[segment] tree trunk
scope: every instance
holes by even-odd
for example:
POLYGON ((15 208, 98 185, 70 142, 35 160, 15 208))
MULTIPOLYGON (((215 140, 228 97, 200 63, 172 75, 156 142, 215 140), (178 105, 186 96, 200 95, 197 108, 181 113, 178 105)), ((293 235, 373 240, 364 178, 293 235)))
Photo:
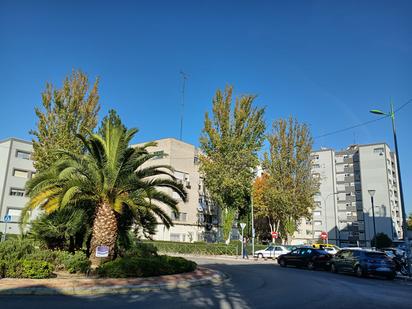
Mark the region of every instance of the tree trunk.
POLYGON ((90 256, 89 258, 92 264, 92 269, 97 268, 102 261, 107 260, 112 260, 114 256, 115 252, 115 246, 117 238, 118 233, 118 229, 116 213, 113 209, 108 203, 102 202, 97 206, 94 219, 92 231, 92 236, 90 250, 90 256), (100 258, 96 257, 96 248, 103 245, 109 247, 109 256, 106 258, 100 258))

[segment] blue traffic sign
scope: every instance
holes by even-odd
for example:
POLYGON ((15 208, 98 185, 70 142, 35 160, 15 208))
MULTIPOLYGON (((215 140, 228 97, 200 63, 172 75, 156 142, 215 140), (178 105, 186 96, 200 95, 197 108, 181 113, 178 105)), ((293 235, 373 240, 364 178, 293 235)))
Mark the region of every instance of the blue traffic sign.
POLYGON ((4 222, 10 222, 12 218, 11 215, 8 214, 4 216, 4 222))

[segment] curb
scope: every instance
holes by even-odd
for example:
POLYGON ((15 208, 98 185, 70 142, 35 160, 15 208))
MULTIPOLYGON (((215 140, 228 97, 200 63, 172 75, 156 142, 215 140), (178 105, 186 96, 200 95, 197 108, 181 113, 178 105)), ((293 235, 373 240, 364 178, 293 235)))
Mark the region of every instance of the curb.
POLYGON ((51 286, 49 287, 27 287, 9 288, 11 289, 4 288, 0 289, 0 295, 80 295, 91 295, 114 294, 128 294, 134 292, 146 292, 162 290, 186 289, 199 286, 210 285, 218 285, 228 278, 227 275, 219 271, 207 269, 215 274, 200 279, 179 280, 173 282, 154 284, 126 285, 115 285, 103 287, 99 286, 85 288, 79 287, 60 288, 51 286))

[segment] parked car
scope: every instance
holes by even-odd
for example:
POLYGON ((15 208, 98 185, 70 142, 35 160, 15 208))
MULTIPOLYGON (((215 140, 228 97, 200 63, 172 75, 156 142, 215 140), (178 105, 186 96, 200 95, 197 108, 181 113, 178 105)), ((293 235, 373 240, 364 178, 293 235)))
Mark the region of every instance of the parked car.
POLYGON ((285 267, 289 265, 300 267, 307 267, 308 269, 321 268, 327 269, 329 265, 329 261, 332 257, 332 255, 323 250, 309 247, 307 248, 298 248, 286 254, 280 255, 278 258, 278 263, 281 267, 285 267))
POLYGON ((370 275, 383 275, 389 279, 393 279, 396 277, 395 264, 384 252, 375 251, 363 249, 342 249, 330 260, 330 268, 332 272, 348 272, 355 273, 359 277, 370 275))
POLYGON ((330 244, 313 244, 312 247, 318 249, 322 249, 331 254, 335 254, 341 249, 338 246, 330 244))
POLYGON ((285 247, 281 245, 269 245, 268 247, 262 250, 255 251, 255 252, 254 256, 258 258, 277 258, 279 255, 284 254, 289 252, 289 250, 285 247))

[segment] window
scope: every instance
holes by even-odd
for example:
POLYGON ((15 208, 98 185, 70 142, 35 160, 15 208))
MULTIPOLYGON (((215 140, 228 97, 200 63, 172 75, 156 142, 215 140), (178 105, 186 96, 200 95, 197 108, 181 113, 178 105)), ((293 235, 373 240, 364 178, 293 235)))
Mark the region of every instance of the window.
POLYGON ((171 233, 170 236, 170 240, 173 241, 180 241, 180 234, 176 233, 171 233))
POLYGON ((375 154, 380 154, 378 155, 383 156, 384 152, 384 148, 374 148, 373 151, 375 154))
POLYGON ((154 157, 153 159, 161 159, 165 157, 164 151, 156 151, 153 153, 154 157))
POLYGON ((183 221, 183 222, 187 221, 187 213, 183 213, 183 212, 176 213, 172 212, 172 216, 171 214, 172 220, 179 221, 183 221))
POLYGON ((26 190, 22 189, 11 188, 10 191, 10 195, 13 196, 18 196, 23 197, 25 195, 25 191, 26 190))
POLYGON ((321 211, 314 211, 313 214, 313 216, 321 216, 321 211))
POLYGON ((313 164, 312 167, 315 168, 320 168, 320 165, 318 164, 313 164))
POLYGON ((29 152, 17 150, 16 153, 16 157, 21 159, 30 160, 31 158, 31 153, 29 152))
POLYGON ((8 209, 8 216, 9 214, 12 218, 12 221, 19 221, 20 216, 21 218, 21 214, 22 210, 21 209, 9 208, 8 209))
POLYGON ((197 165, 199 164, 199 158, 200 157, 196 156, 194 158, 194 164, 197 165))
POLYGON ((29 175, 28 171, 21 170, 15 169, 13 171, 13 176, 21 178, 28 178, 29 175))
POLYGON ((314 225, 317 226, 318 226, 322 225, 322 221, 314 221, 314 225))

